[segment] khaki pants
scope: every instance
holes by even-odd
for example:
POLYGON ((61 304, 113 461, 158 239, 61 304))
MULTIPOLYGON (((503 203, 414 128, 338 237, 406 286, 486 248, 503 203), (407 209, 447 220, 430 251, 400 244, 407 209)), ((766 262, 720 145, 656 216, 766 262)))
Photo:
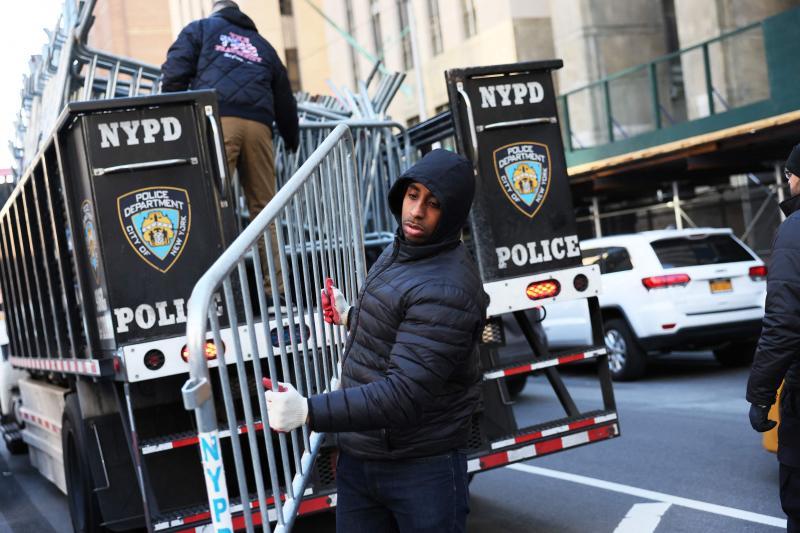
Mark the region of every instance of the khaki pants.
MULTIPOLYGON (((238 170, 239 180, 243 188, 251 222, 259 214, 276 193, 275 165, 271 129, 262 123, 237 117, 223 116, 221 119, 229 172, 231 180, 235 170, 238 170)), ((274 225, 272 225, 270 242, 277 276, 279 295, 283 293, 280 259, 274 225)), ((267 295, 271 295, 271 285, 263 238, 258 240, 258 246, 262 265, 264 286, 267 295)))

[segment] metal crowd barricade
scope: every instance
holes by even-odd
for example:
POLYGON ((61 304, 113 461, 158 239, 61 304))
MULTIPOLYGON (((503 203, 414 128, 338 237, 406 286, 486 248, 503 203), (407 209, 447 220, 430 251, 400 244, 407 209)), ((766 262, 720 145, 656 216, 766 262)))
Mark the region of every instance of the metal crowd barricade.
POLYGON ((270 377, 276 389, 279 381, 291 382, 304 397, 338 388, 339 367, 345 340, 344 328, 323 323, 321 293, 325 277, 333 278, 349 300, 353 301, 365 277, 365 258, 353 140, 349 127, 340 124, 328 135, 266 206, 196 284, 188 305, 187 338, 191 376, 182 388, 186 408, 195 412, 212 522, 215 531, 232 530, 231 512, 242 512, 247 532, 260 523, 265 531, 271 531, 269 505, 275 508, 276 531, 290 531, 324 435, 310 432, 306 425, 285 435, 269 432, 262 377, 270 377), (237 497, 229 497, 225 471, 234 463, 237 497), (242 429, 230 432, 230 448, 225 462, 219 432, 226 427, 242 429), (259 243, 264 244, 267 274, 272 291, 265 293, 259 243), (225 422, 218 424, 215 404, 221 395, 225 422), (226 364, 207 359, 209 352, 220 354, 226 364), (252 257, 254 273, 248 278, 248 257, 252 257), (276 261, 281 265, 281 279, 276 276, 276 261), (286 305, 271 306, 282 296, 286 305), (285 253, 273 254, 273 247, 285 253), (284 291, 277 289, 282 280, 284 291))
POLYGON ((364 220, 365 247, 382 247, 392 241, 397 224, 389 209, 386 199, 390 187, 399 176, 413 161, 414 154, 405 128, 395 121, 383 119, 346 119, 337 121, 302 121, 300 127, 300 142, 297 152, 287 153, 281 143, 276 154, 276 175, 279 188, 296 169, 339 124, 346 124, 351 130, 355 145, 355 161, 361 194, 360 198, 364 220))
POLYGON ((70 101, 103 99, 154 94, 160 92, 159 84, 161 75, 159 67, 136 60, 92 49, 87 44, 88 35, 93 23, 93 11, 97 0, 65 0, 61 18, 51 33, 51 38, 41 57, 33 56, 30 73, 25 78, 22 93, 22 105, 16 121, 16 137, 13 141, 17 175, 21 175, 24 168, 30 164, 38 151, 41 138, 48 136, 64 106, 70 101), (37 120, 26 120, 26 114, 37 120))

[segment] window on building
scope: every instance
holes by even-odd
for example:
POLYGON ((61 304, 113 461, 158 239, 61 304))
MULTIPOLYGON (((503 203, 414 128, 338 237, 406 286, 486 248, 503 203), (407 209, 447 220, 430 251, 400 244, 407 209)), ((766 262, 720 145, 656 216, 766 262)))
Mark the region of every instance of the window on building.
POLYGON ((285 51, 285 55, 287 72, 292 91, 296 92, 301 90, 301 84, 297 49, 293 48, 287 48, 285 51))
POLYGON ((293 11, 292 0, 279 0, 279 9, 281 15, 293 15, 293 11))
POLYGON ((398 12, 399 27, 399 31, 402 35, 402 40, 401 44, 402 48, 402 60, 403 70, 409 70, 413 68, 413 57, 411 45, 407 7, 407 0, 396 0, 398 12))
POLYGON ((463 24, 465 39, 475 35, 477 30, 476 15, 474 0, 461 0, 463 24))
POLYGON ((442 35, 438 0, 427 0, 430 28, 432 55, 439 55, 442 51, 442 35))
POLYGON ((406 127, 410 127, 420 122, 419 116, 418 115, 414 115, 414 116, 409 117, 406 122, 406 127))
MULTIPOLYGON (((353 46, 348 43, 349 54, 350 58, 352 76, 354 89, 358 87, 358 82, 360 77, 357 53, 353 46)), ((352 0, 345 0, 346 28, 348 33, 355 39, 355 27, 352 0)))
POLYGON ((378 59, 383 59, 384 52, 383 49, 383 43, 380 20, 380 11, 378 3, 378 0, 370 0, 370 20, 373 43, 375 54, 378 59))

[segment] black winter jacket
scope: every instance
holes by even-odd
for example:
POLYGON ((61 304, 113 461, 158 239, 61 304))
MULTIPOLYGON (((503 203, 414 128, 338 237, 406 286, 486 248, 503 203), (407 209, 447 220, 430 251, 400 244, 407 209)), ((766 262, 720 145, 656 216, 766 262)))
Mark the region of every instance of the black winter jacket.
POLYGON ((788 217, 780 226, 774 241, 768 269, 766 306, 761 335, 747 386, 747 401, 759 405, 770 405, 774 403, 779 385, 785 379, 785 389, 800 391, 800 195, 781 203, 781 208, 788 217))
POLYGON ((382 460, 429 456, 467 447, 471 418, 479 399, 480 376, 477 343, 484 321, 488 301, 474 261, 460 239, 460 232, 466 221, 474 192, 474 179, 470 162, 444 149, 429 154, 402 176, 389 192, 389 205, 399 220, 404 194, 409 183, 418 182, 430 189, 441 204, 440 222, 427 244, 414 245, 404 239, 401 230, 370 270, 351 314, 348 342, 343 359, 342 390, 309 398, 309 426, 315 431, 338 432, 339 449, 360 458, 382 460))
POLYGON ((237 8, 231 7, 220 10, 206 18, 194 21, 185 27, 168 51, 166 60, 161 68, 163 77, 162 88, 165 93, 190 89, 215 89, 218 95, 220 114, 224 116, 234 116, 261 122, 272 128, 273 122, 277 122, 279 131, 289 149, 296 148, 298 141, 298 126, 297 105, 291 90, 286 70, 275 50, 258 32, 252 20, 237 8))

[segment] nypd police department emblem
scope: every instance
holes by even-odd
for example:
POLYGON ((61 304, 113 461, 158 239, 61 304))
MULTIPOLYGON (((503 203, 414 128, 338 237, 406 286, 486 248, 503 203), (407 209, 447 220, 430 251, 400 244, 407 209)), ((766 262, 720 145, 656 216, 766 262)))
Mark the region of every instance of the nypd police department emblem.
POLYGON ((82 226, 84 231, 84 240, 86 245, 89 262, 93 272, 96 283, 99 283, 99 255, 97 239, 97 232, 94 220, 93 207, 90 200, 84 200, 81 205, 82 226))
POLYGON ((531 218, 536 214, 546 198, 550 183, 550 157, 547 145, 534 142, 519 142, 500 147, 493 152, 493 160, 497 176, 502 189, 506 196, 518 210, 531 218))
POLYGON ((172 187, 150 187, 132 191, 117 198, 118 215, 123 232, 130 244, 142 260, 160 272, 165 273, 171 268, 180 256, 188 238, 191 222, 191 210, 188 192, 184 189, 172 187))

